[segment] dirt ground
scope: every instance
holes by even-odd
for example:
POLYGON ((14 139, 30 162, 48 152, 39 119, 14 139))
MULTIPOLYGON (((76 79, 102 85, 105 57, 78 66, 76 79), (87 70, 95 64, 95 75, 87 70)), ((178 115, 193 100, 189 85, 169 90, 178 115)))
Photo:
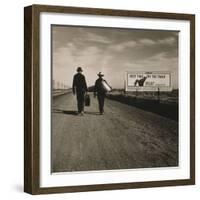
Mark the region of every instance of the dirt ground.
POLYGON ((140 168, 176 166, 178 165, 178 123, 175 121, 147 111, 115 101, 107 99, 105 101, 105 115, 99 115, 98 108, 97 99, 94 99, 91 93, 91 106, 85 108, 85 112, 84 116, 76 116, 76 97, 71 94, 67 94, 53 99, 52 106, 52 146, 51 150, 52 154, 52 172, 82 171, 99 170, 125 169, 140 168))

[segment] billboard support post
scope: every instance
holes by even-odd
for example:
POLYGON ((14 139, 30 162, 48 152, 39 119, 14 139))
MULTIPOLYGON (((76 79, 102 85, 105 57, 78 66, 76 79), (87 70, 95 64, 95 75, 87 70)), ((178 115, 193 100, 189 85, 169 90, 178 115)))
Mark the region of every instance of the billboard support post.
POLYGON ((158 103, 160 103, 160 88, 158 86, 158 93, 157 91, 158 99, 158 103))
POLYGON ((136 98, 138 95, 138 89, 136 87, 136 98))

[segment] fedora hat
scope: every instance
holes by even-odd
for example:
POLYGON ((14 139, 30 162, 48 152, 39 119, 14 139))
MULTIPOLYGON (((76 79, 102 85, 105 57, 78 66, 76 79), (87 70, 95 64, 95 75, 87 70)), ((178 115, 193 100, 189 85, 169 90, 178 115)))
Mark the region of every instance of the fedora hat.
POLYGON ((78 67, 77 70, 77 72, 81 71, 82 72, 83 71, 81 67, 78 67))
POLYGON ((104 73, 103 75, 100 71, 97 75, 100 77, 103 77, 104 75, 104 73))

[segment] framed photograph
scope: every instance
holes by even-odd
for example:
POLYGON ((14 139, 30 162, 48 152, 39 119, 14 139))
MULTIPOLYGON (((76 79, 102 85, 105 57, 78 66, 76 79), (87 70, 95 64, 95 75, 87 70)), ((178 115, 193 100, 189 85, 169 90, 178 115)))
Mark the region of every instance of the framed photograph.
POLYGON ((24 68, 25 82, 24 89, 25 93, 24 106, 25 113, 24 122, 24 191, 31 194, 71 192, 167 186, 186 185, 195 184, 195 16, 190 14, 151 12, 71 7, 40 5, 33 5, 24 8, 24 68))

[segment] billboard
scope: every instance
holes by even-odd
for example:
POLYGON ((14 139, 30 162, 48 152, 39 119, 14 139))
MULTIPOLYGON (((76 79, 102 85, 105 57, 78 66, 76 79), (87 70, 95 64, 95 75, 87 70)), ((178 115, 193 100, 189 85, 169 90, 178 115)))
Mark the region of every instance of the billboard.
POLYGON ((171 73, 169 72, 126 72, 126 86, 125 90, 128 91, 156 91, 160 90, 161 91, 170 91, 172 90, 171 81, 171 73))

